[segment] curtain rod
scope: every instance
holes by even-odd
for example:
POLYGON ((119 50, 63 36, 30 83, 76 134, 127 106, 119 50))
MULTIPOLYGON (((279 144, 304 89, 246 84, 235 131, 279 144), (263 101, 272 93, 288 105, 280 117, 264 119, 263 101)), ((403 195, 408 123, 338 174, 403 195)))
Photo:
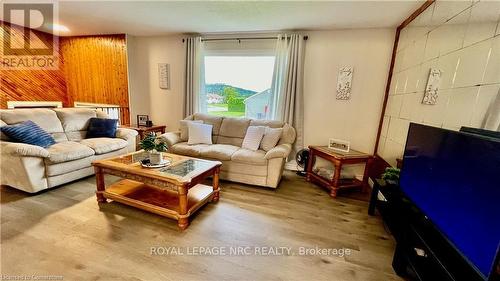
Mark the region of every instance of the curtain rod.
MULTIPOLYGON (((239 41, 239 42, 243 40, 264 40, 277 39, 278 37, 276 36, 274 37, 252 37, 234 38, 209 38, 201 39, 202 42, 211 41, 239 41)), ((307 36, 303 36, 303 40, 308 40, 308 36, 306 35, 307 36)), ((185 39, 182 39, 182 42, 185 42, 185 39)))

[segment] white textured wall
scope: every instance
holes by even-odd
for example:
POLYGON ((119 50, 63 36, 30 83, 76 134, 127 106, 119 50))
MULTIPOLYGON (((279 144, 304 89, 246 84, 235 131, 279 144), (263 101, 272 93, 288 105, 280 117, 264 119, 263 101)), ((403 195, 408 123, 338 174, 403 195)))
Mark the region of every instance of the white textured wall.
POLYGON ((500 29, 499 25, 500 1, 486 2, 449 2, 437 1, 407 27, 402 30, 396 58, 394 72, 378 150, 379 154, 391 164, 395 165, 395 159, 402 156, 410 122, 425 124, 456 130, 462 126, 481 127, 488 106, 492 103, 500 88, 500 29), (425 105, 421 103, 426 85, 429 71, 432 66, 443 71, 437 105, 425 105))

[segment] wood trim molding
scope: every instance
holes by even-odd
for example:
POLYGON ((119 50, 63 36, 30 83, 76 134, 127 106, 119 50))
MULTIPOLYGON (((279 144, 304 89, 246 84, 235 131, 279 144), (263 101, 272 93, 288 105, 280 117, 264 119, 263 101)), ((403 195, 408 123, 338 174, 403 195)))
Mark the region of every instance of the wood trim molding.
POLYGON ((399 41, 400 34, 402 29, 408 25, 431 5, 436 1, 434 0, 427 0, 423 4, 406 19, 397 27, 394 42, 391 61, 386 86, 383 104, 381 113, 379 121, 379 125, 376 140, 375 146, 374 153, 378 158, 383 159, 378 153, 379 142, 383 125, 383 121, 385 114, 392 79, 396 56, 397 49, 399 41))

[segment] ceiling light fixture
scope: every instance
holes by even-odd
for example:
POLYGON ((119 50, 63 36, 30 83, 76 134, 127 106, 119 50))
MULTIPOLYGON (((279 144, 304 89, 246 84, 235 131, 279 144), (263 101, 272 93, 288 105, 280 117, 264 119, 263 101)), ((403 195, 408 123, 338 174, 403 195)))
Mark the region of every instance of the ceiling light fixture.
POLYGON ((55 24, 50 24, 49 27, 50 28, 55 32, 68 32, 70 31, 69 28, 63 25, 57 24, 53 23, 55 24))

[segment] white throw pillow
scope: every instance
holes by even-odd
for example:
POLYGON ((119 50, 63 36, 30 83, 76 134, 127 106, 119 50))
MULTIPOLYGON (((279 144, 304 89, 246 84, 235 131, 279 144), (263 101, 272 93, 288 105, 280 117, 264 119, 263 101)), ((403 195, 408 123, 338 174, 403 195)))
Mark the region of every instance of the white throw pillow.
POLYGON ((265 133, 260 145, 260 148, 266 152, 270 150, 276 146, 280 139, 282 134, 283 129, 281 128, 274 128, 266 127, 265 133))
POLYGON ((254 151, 258 150, 262 139, 265 133, 265 127, 261 126, 249 126, 247 130, 242 144, 242 148, 248 149, 254 151))
POLYGON ((181 141, 188 141, 189 132, 188 129, 188 123, 192 122, 197 123, 203 123, 203 121, 201 120, 180 120, 180 137, 181 141))
POLYGON ((188 125, 188 143, 189 145, 196 144, 212 144, 212 130, 213 126, 208 124, 204 124, 193 122, 189 122, 188 125))

